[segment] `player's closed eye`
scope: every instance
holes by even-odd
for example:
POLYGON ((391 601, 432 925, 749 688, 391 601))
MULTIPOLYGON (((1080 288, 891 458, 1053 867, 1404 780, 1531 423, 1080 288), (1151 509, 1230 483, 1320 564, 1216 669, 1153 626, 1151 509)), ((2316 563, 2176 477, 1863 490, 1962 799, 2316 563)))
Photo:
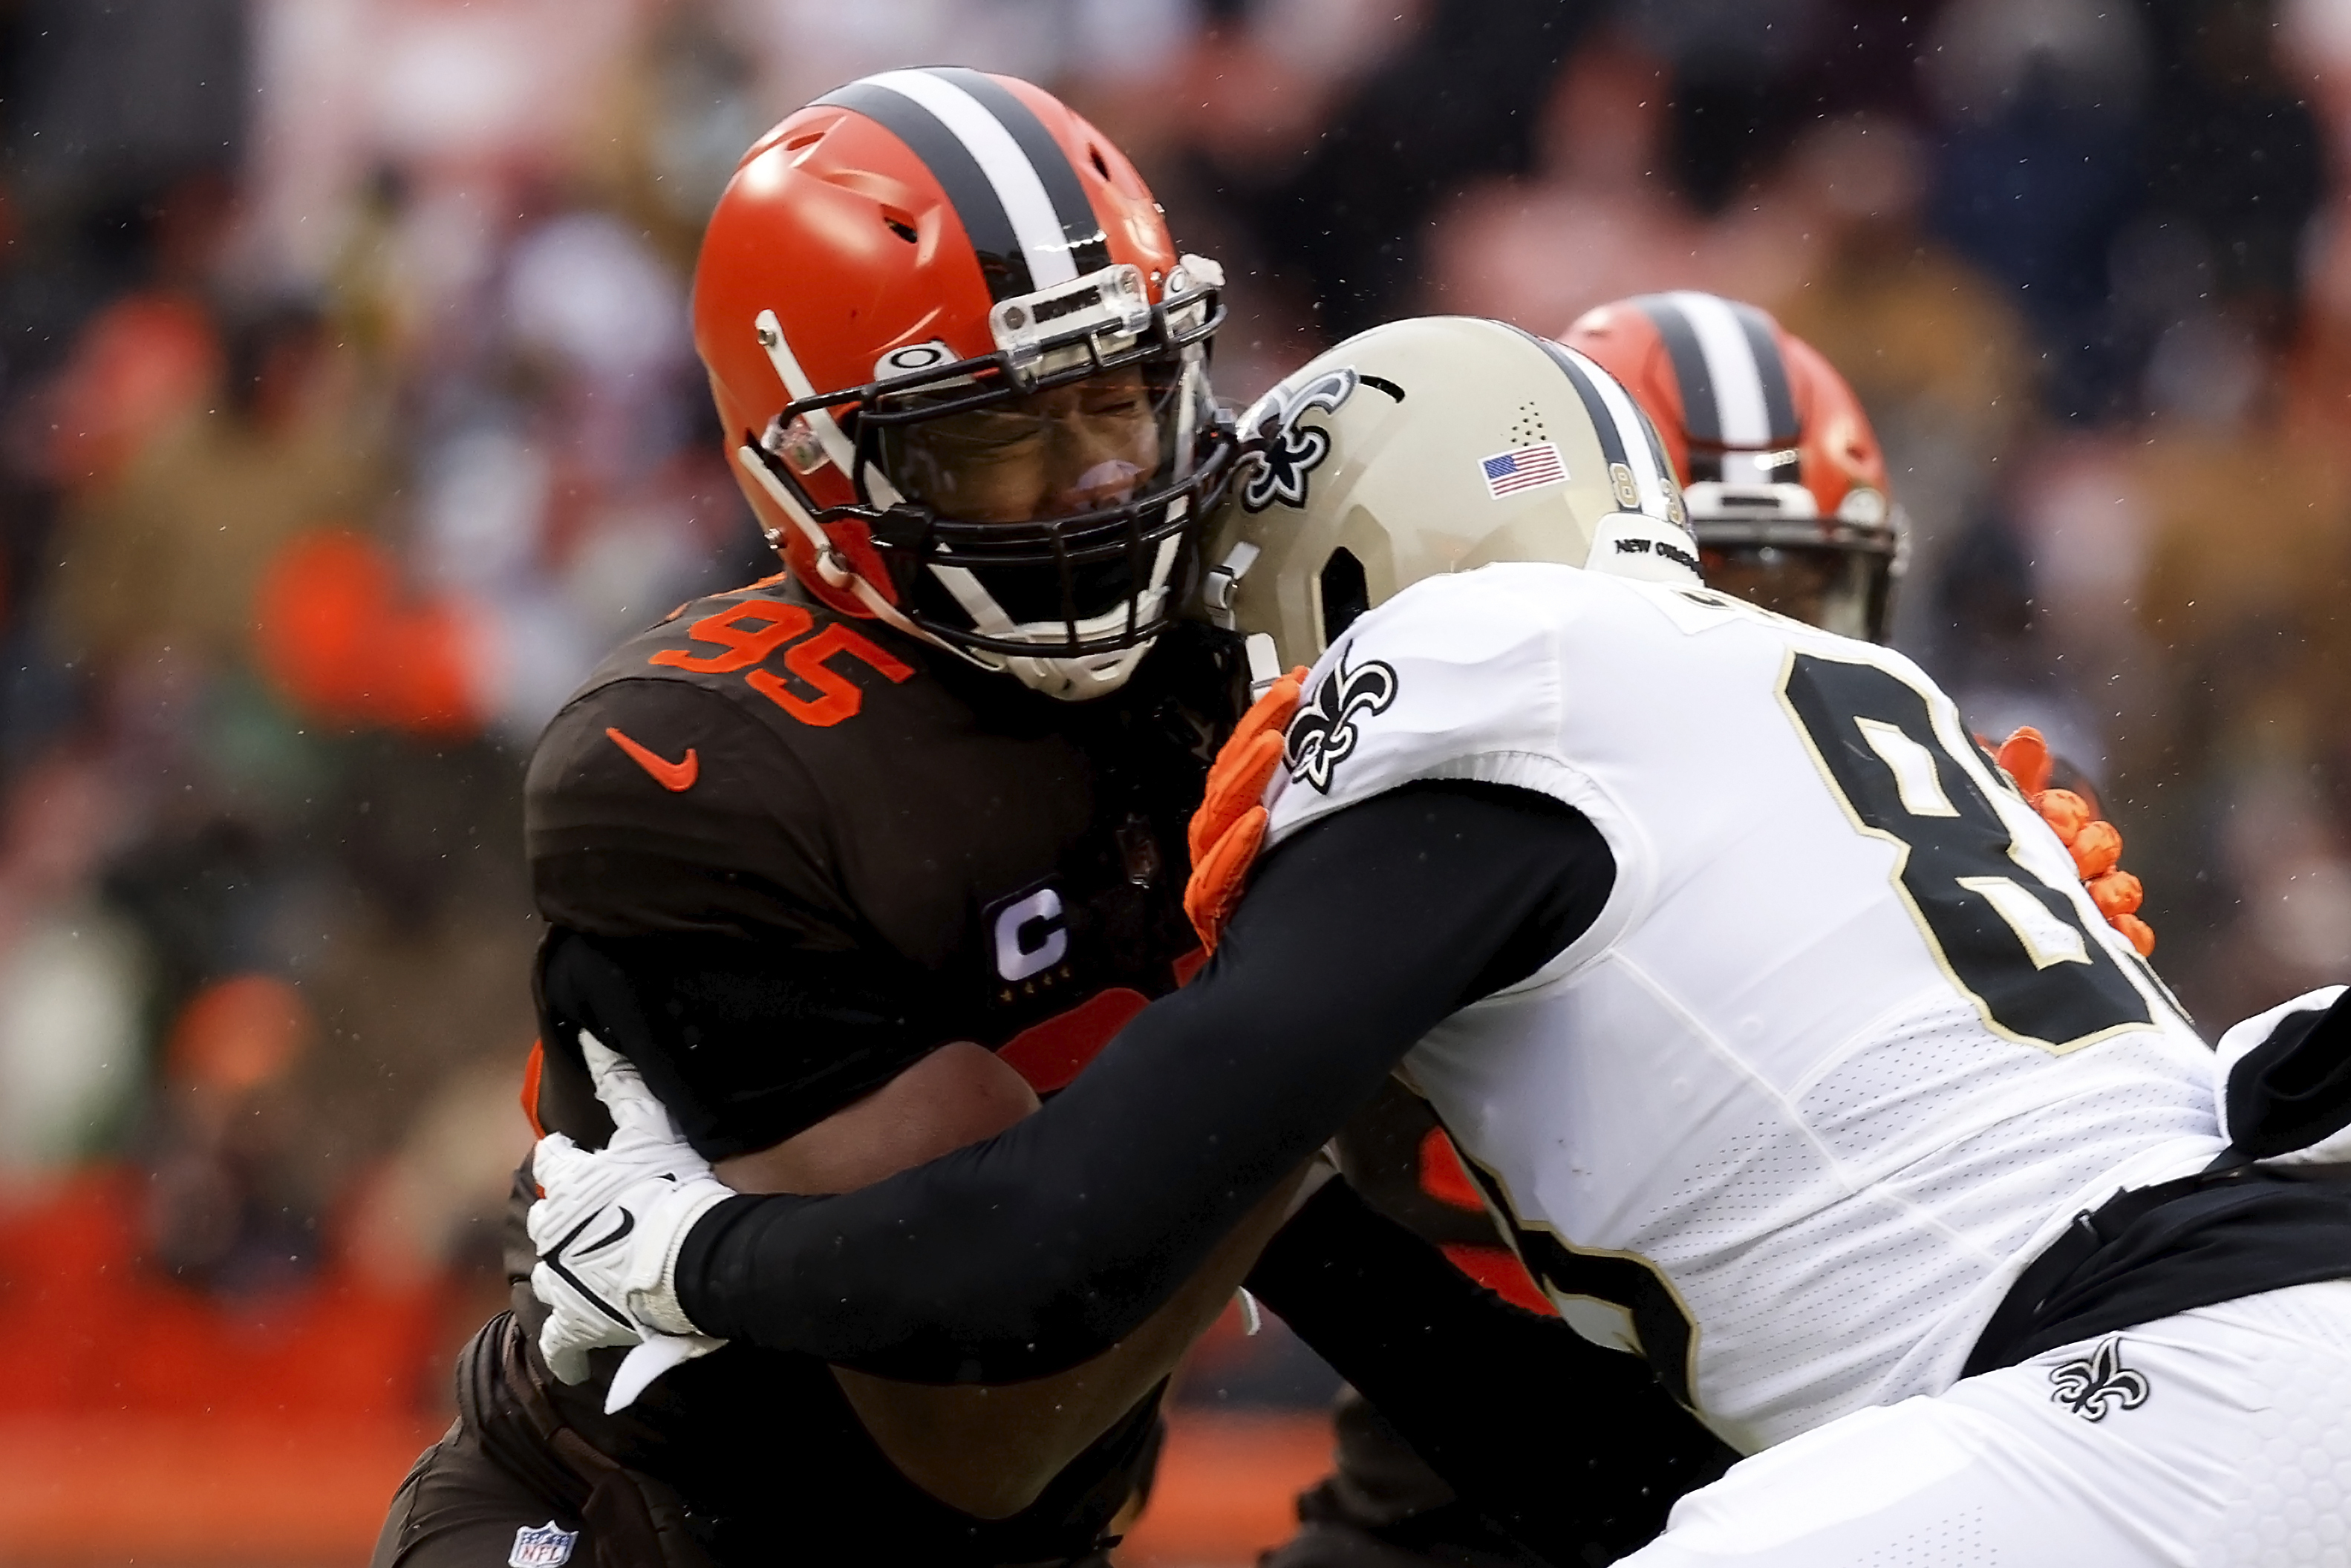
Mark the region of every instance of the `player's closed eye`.
POLYGON ((943 423, 942 427, 925 434, 920 444, 958 458, 999 458, 1027 452, 1042 440, 1046 433, 1040 416, 1027 413, 990 412, 971 415, 967 419, 943 423))
POLYGON ((1149 401, 1139 388, 1115 390, 1104 389, 1098 392, 1090 389, 1081 404, 1081 413, 1090 418, 1102 419, 1143 418, 1150 412, 1149 401))

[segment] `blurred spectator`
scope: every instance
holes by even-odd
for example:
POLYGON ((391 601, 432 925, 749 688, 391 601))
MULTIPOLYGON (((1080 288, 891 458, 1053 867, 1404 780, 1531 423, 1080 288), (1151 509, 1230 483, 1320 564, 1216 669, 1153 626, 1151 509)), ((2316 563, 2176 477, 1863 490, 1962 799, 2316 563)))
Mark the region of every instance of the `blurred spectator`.
POLYGON ((397 562, 371 539, 343 528, 315 528, 291 537, 273 554, 246 614, 261 671, 281 696, 307 718, 324 725, 354 728, 380 726, 426 736, 469 734, 478 727, 476 661, 481 639, 462 612, 443 601, 407 602, 397 562))
POLYGON ((175 426, 220 387, 222 348, 211 319, 199 301, 158 291, 129 294, 100 310, 85 328, 63 369, 43 396, 33 401, 21 440, 23 466, 61 487, 101 490, 114 486, 153 433, 175 426))
POLYGON ((2128 392, 2112 379, 2127 371, 2129 345, 2109 341, 2107 254, 2141 198, 2139 144, 2153 67, 2146 21, 2134 8, 2085 0, 1953 0, 1935 24, 1923 69, 1941 129, 1933 200, 1935 226, 1953 246, 2013 291, 2047 343, 2047 397, 2058 413, 2104 414, 2111 400, 2128 392))
MULTIPOLYGON (((1311 140, 1291 133, 1300 155, 1248 161, 1217 156, 1213 131, 1207 141, 1215 182, 1237 208, 1270 264, 1308 279, 1321 331, 1332 341, 1416 308, 1431 218, 1441 204, 1487 173, 1523 173, 1537 161, 1539 108, 1552 96, 1555 76, 1604 10, 1591 0, 1428 0, 1413 35, 1338 97, 1326 120, 1311 140)), ((1238 94, 1227 113, 1263 111, 1238 94)), ((1236 7, 1251 22, 1255 7, 1236 7)))
POLYGON ((0 808, 0 1193, 100 1153, 143 1091, 148 955, 135 929, 97 899, 93 874, 118 833, 117 790, 93 756, 59 753, 20 774, 0 808))
POLYGON ((2202 920, 2219 937, 2183 945, 2173 971, 2234 1017, 2275 991, 2321 983, 2351 958, 2351 850, 2346 850, 2339 691, 2348 655, 2337 608, 2351 581, 2351 477, 2335 447, 2298 434, 2273 395, 2274 366, 2263 354, 2252 379, 2259 394, 2188 402, 2132 455, 2134 490, 2147 509, 2147 570, 2133 597, 2156 659, 2148 703, 2126 737, 2124 780, 2202 880, 2202 920))
POLYGON ((1955 630, 1935 586, 1945 556, 1969 520, 1985 511, 2008 443, 2032 415, 2032 358, 2016 308, 2000 290, 1921 232, 1926 173, 1923 148, 1912 129, 1886 116, 1862 115, 1827 122, 1802 139, 1771 188, 1773 198, 1811 235, 1800 284, 1777 302, 1787 327, 1815 344, 1853 382, 1886 447, 1896 494, 1912 517, 1910 578, 1895 607, 1895 642, 1931 661, 1955 630))
POLYGON ((1651 167, 1698 212, 1712 217, 1740 203, 1761 178, 1802 116, 1807 89, 1848 51, 1868 47, 1856 24, 1839 26, 1853 7, 1822 0, 1635 0, 1620 8, 1631 34, 1666 66, 1670 78, 1659 99, 1668 127, 1662 157, 1651 167))
POLYGON ((1971 463, 1988 463, 2032 413, 2030 351, 2014 308, 1995 287, 1922 232, 1926 169, 1918 137, 1900 121, 1859 115, 1823 125, 1801 141, 1771 192, 1811 235, 1811 264, 1795 290, 1779 302, 1782 319, 1839 365, 1872 409, 1948 432, 1971 463))
MULTIPOLYGON (((101 429, 139 433, 141 443, 79 486, 57 529, 54 612, 60 651, 68 661, 109 672, 134 661, 167 656, 220 669, 243 658, 257 582, 269 559, 297 531, 329 519, 367 516, 380 486, 379 438, 350 356, 334 347, 325 322, 310 308, 288 305, 269 308, 231 330, 225 371, 174 419, 154 419, 147 410, 110 409, 101 429)), ((91 330, 124 330, 110 312, 91 330)))
MULTIPOLYGON (((2033 687, 2035 701, 1982 713, 1980 723, 1997 734, 2009 723, 2031 723, 2043 729, 2055 750, 2112 789, 2132 781, 2116 778, 2116 761, 2137 746, 2138 717, 2157 706, 2161 674, 2158 645, 2139 618, 2137 601, 2154 541, 2155 516, 2144 488, 2150 478, 2136 465, 2134 446, 2100 434, 2048 441, 2022 455, 2011 483, 2014 532, 2023 570, 2024 612, 2034 639, 2033 661, 2017 685, 2033 687)), ((2141 829, 2153 832, 2146 817, 2134 818, 2141 829)), ((2159 852, 2150 835, 2149 853, 2159 852)))
POLYGON ((2253 328, 2273 341, 2283 337, 2296 314, 2304 231, 2321 193, 2325 173, 2318 126, 2276 50, 2275 6, 2254 0, 2158 0, 2150 5, 2163 69, 2158 84, 2165 111, 2149 127, 2150 209, 2173 214, 2193 229, 2210 257, 2209 291, 2213 299, 2241 305, 2253 328))
POLYGON ((217 208, 246 149, 246 37, 241 0, 121 0, 98 6, 75 0, 22 0, 5 15, 7 89, 0 117, 7 131, 10 215, 17 236, 0 296, 6 369, 16 387, 53 361, 71 327, 99 303, 176 271, 187 255, 192 204, 217 208))
MULTIPOLYGON (((483 1277, 490 1294, 502 1297, 506 1290, 498 1234, 517 1170, 528 1154, 533 1141, 528 1124, 518 1115, 517 1076, 510 1062, 487 1062, 450 1074, 414 1120, 400 1145, 364 1186, 355 1246, 360 1265, 371 1275, 392 1283, 412 1284, 457 1273, 483 1277)), ((455 1329, 460 1335, 474 1332, 485 1312, 455 1329)))
POLYGON ((304 1191, 289 1161, 290 1119, 300 1113, 288 1093, 294 1071, 314 1043, 316 1022, 294 988, 273 977, 245 974, 206 987, 183 1006, 168 1036, 163 1061, 163 1092, 157 1108, 145 1228, 150 1254, 156 1264, 181 1279, 233 1295, 288 1289, 317 1263, 319 1194, 304 1191))
POLYGON ((1562 74, 1545 118, 1545 134, 1530 176, 1496 178, 1474 190, 1438 218, 1430 249, 1433 298, 1450 311, 1502 318, 1556 333, 1589 308, 1634 293, 1707 285, 1703 220, 1667 181, 1665 142, 1670 120, 1666 63, 1613 35, 1580 50, 1562 74))

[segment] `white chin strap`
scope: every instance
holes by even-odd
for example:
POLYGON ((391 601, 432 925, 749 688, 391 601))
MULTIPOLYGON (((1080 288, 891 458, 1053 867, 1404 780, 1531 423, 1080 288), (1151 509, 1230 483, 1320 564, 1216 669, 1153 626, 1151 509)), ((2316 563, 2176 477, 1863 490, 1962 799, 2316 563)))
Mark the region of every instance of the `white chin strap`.
MULTIPOLYGON (((1081 701, 1109 695, 1123 685, 1152 645, 1153 638, 1114 652, 1088 655, 1016 655, 959 647, 935 637, 911 621, 862 575, 842 566, 823 530, 767 466, 760 455, 747 444, 738 448, 737 459, 745 472, 811 546, 824 586, 851 594, 858 603, 885 623, 990 672, 1008 674, 1041 694, 1064 701, 1081 701)), ((967 569, 935 566, 930 569, 985 635, 1051 646, 1066 644, 1070 628, 1065 622, 1014 622, 967 569)), ((1162 540, 1148 590, 1136 597, 1136 619, 1155 620, 1164 608, 1177 541, 1162 540)), ((1075 622, 1080 639, 1116 634, 1127 625, 1127 608, 1123 606, 1075 622)))
MULTIPOLYGON (((1077 702, 1110 695, 1123 687, 1155 641, 1155 636, 1113 653, 1084 656, 1006 657, 1001 669, 1031 689, 1059 700, 1077 702)), ((1146 618, 1155 614, 1157 594, 1143 601, 1140 612, 1146 618)), ((1108 619, 1113 632, 1124 624, 1125 615, 1123 610, 1108 619)), ((1056 622, 1050 629, 1057 636, 1065 634, 1065 628, 1056 622)), ((1080 622, 1081 633, 1092 622, 1080 622)))
MULTIPOLYGON (((822 585, 849 594, 879 620, 907 634, 935 643, 936 640, 917 627, 861 575, 841 565, 835 548, 816 521, 768 467, 761 455, 747 444, 738 447, 737 456, 744 471, 812 548, 822 585)), ((769 543, 781 546, 771 533, 769 543)))
MULTIPOLYGON (((1011 676, 1031 689, 1062 701, 1083 701, 1114 693, 1129 679, 1155 640, 1147 638, 1133 646, 1103 653, 1077 655, 1042 653, 1032 656, 974 651, 964 653, 973 662, 1011 676)), ((972 621, 976 631, 991 638, 1065 647, 1071 636, 1071 623, 1060 621, 1015 623, 969 569, 935 565, 929 569, 972 621)), ((1179 545, 1172 536, 1159 541, 1147 587, 1134 599, 1134 615, 1139 622, 1157 620, 1167 600, 1166 584, 1179 545)), ((1123 604, 1098 615, 1075 621, 1074 631, 1080 640, 1115 635, 1128 625, 1129 608, 1123 604)), ((1175 506, 1188 506, 1188 499, 1179 499, 1175 506)))

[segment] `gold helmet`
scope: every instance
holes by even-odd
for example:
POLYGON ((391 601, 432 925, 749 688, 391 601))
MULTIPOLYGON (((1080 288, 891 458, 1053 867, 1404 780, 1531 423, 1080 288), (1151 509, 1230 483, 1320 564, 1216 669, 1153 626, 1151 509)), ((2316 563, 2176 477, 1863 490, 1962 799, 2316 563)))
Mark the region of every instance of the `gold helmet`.
POLYGON ((1353 619, 1420 579, 1500 561, 1552 561, 1654 580, 1697 584, 1699 566, 1678 486, 1655 431, 1625 390, 1581 352, 1495 320, 1433 316, 1383 324, 1334 347, 1284 380, 1242 415, 1243 462, 1210 528, 1201 611, 1208 621, 1246 636, 1252 678, 1261 684, 1290 665, 1312 663, 1353 619))

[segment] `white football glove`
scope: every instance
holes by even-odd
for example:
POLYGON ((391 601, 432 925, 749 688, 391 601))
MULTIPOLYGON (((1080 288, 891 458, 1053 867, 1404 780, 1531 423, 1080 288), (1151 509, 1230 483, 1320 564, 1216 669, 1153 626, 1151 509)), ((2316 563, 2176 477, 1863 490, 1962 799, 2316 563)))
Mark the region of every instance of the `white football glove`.
POLYGON ((696 1219, 734 1193, 712 1176, 710 1166, 680 1137, 667 1112, 632 1064, 583 1030, 580 1040, 599 1096, 612 1115, 616 1131, 602 1151, 584 1151, 560 1133, 544 1137, 534 1152, 533 1175, 545 1195, 528 1211, 527 1228, 539 1260, 531 1275, 533 1291, 551 1310, 538 1337, 541 1352, 554 1375, 569 1385, 590 1375, 589 1350, 609 1346, 634 1346, 608 1392, 607 1412, 622 1409, 659 1374, 726 1343, 700 1333, 678 1305, 674 1271, 684 1239, 696 1219))

